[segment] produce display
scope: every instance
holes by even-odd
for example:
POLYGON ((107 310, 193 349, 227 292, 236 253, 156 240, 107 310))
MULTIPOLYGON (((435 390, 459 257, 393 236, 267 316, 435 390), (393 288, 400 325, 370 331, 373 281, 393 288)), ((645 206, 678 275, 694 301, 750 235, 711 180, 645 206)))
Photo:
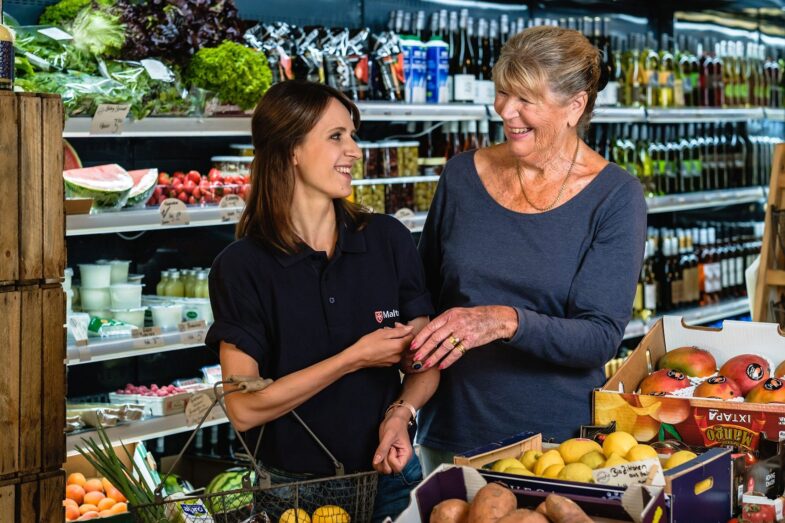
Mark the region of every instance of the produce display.
POLYGON ((92 198, 94 208, 102 210, 116 210, 122 208, 127 202, 129 196, 135 184, 134 180, 125 169, 116 164, 109 164, 100 166, 67 170, 63 172, 66 197, 92 198))
POLYGON ((205 176, 194 170, 186 172, 176 171, 170 175, 162 171, 158 176, 158 182, 147 202, 147 206, 157 206, 167 198, 176 198, 187 204, 194 205, 207 205, 220 203, 224 196, 235 194, 244 200, 250 189, 250 175, 226 175, 217 169, 213 168, 205 176))
POLYGON ((65 497, 63 503, 66 521, 79 521, 104 517, 108 517, 127 512, 128 510, 126 497, 105 478, 86 478, 84 474, 76 472, 69 475, 66 482, 65 497))
POLYGON ((129 383, 122 389, 117 389, 116 394, 121 395, 130 395, 154 397, 165 397, 188 392, 186 390, 174 385, 169 385, 159 386, 155 384, 151 384, 150 387, 144 386, 136 386, 129 383))

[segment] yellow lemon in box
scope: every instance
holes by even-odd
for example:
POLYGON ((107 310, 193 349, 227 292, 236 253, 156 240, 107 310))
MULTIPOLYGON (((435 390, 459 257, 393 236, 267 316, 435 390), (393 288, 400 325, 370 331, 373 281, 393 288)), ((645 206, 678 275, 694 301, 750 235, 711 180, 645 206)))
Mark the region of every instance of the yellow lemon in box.
POLYGON ((666 470, 676 467, 693 459, 697 457, 697 456, 694 452, 682 450, 674 453, 669 457, 665 463, 663 468, 666 470))
POLYGON ((547 478, 556 479, 560 473, 565 467, 563 464, 555 464, 546 468, 543 472, 542 477, 547 478))
POLYGON ((537 461, 543 454, 541 451, 533 450, 526 450, 521 457, 520 461, 523 465, 525 467, 531 471, 534 470, 535 465, 537 461))
POLYGON ((557 449, 552 449, 544 453, 537 461, 533 472, 538 476, 542 476, 547 468, 553 465, 564 465, 564 461, 557 449))
POLYGON ((620 431, 616 431, 606 436, 602 446, 603 453, 609 458, 614 453, 624 457, 630 450, 630 449, 638 444, 637 440, 629 433, 620 431))
POLYGON ((605 462, 605 457, 602 452, 598 451, 593 451, 586 454, 580 458, 579 463, 585 464, 591 469, 595 469, 599 468, 603 466, 605 462))
POLYGON ((336 505, 328 505, 317 508, 312 515, 312 523, 350 523, 351 518, 347 512, 342 508, 336 505))
POLYGON ((618 454, 612 453, 603 466, 606 467, 611 467, 629 463, 627 460, 618 454))
POLYGON ((520 467, 521 463, 517 459, 511 458, 504 458, 496 461, 492 466, 492 470, 495 472, 503 472, 507 469, 511 467, 520 467))
POLYGON ((279 519, 279 523, 311 523, 311 519, 309 515, 306 511, 302 509, 298 509, 290 508, 283 513, 279 519))
POLYGON ((596 442, 590 439, 582 438, 573 438, 563 442, 558 449, 563 459, 566 464, 576 463, 586 454, 593 451, 601 451, 602 447, 596 442))
POLYGON ((519 464, 517 467, 511 467, 507 468, 502 472, 506 473, 524 476, 534 476, 534 473, 526 468, 519 464))
POLYGON ((590 483, 593 482, 593 478, 592 469, 583 463, 573 463, 565 466, 559 473, 557 477, 561 480, 590 483))
POLYGON ((650 459, 659 459, 656 450, 652 447, 648 445, 642 444, 638 444, 629 450, 625 457, 630 462, 636 461, 640 461, 650 459))

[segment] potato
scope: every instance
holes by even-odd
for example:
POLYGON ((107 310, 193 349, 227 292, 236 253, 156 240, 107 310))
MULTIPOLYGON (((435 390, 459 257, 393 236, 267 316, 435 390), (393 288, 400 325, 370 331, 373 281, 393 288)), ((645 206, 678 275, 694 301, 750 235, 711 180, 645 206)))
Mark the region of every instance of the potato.
POLYGON ((495 523, 501 518, 517 508, 517 499, 511 490, 499 484, 492 483, 480 488, 471 504, 468 520, 468 523, 495 523))
POLYGON ((584 513, 584 511, 574 502, 571 499, 554 494, 550 494, 543 503, 538 506, 537 511, 547 516, 550 521, 558 523, 592 523, 592 519, 584 513))
POLYGON ((549 523, 549 520, 543 515, 537 512, 527 509, 518 509, 506 515, 498 520, 497 523, 549 523))
POLYGON ((468 502, 460 499, 448 499, 436 505, 433 509, 430 516, 430 523, 466 523, 468 517, 470 506, 468 502))

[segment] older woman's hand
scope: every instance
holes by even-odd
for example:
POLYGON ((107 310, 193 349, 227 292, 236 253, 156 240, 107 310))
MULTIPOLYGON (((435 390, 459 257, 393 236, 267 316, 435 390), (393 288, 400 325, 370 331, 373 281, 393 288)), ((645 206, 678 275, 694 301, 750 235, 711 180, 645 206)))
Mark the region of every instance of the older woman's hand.
POLYGON ((517 312, 512 308, 505 306, 478 306, 466 308, 455 308, 449 309, 435 318, 421 330, 411 343, 411 350, 416 351, 413 360, 423 362, 423 370, 432 367, 439 363, 439 368, 443 369, 450 366, 469 350, 485 345, 495 340, 510 338, 515 334, 518 324, 517 312))

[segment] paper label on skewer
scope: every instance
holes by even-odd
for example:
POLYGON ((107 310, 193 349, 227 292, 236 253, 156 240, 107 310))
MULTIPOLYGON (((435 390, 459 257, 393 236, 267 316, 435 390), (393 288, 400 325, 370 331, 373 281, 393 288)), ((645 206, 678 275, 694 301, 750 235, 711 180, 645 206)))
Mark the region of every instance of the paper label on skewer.
POLYGON ((190 426, 199 423, 211 407, 213 402, 207 394, 203 393, 197 393, 192 395, 187 404, 185 410, 186 423, 190 426))
POLYGON ((162 225, 188 225, 190 222, 189 214, 184 202, 176 198, 167 198, 160 205, 159 210, 162 225))
POLYGON ((242 214, 245 204, 244 200, 237 195, 232 194, 223 197, 220 202, 219 206, 221 209, 221 220, 224 222, 237 221, 242 214))
POLYGON ((73 40, 73 36, 59 28, 55 27, 47 27, 49 28, 39 29, 38 33, 42 34, 51 38, 58 41, 62 41, 73 40))
POLYGON ((124 123, 130 108, 130 104, 101 104, 98 107, 92 120, 90 134, 121 134, 124 123))

